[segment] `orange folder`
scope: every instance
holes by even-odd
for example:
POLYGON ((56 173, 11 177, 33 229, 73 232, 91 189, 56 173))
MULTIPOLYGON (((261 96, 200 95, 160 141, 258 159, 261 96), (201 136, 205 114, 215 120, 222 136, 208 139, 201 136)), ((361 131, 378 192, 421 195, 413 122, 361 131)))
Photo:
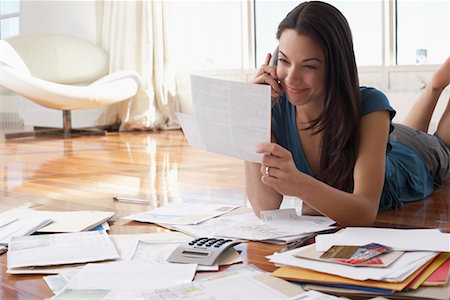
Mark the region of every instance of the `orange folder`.
POLYGON ((320 283, 341 284, 383 289, 395 291, 402 291, 420 272, 426 268, 428 264, 425 264, 403 281, 401 282, 391 282, 371 280, 367 280, 361 281, 330 274, 315 271, 311 270, 293 267, 281 267, 274 271, 271 275, 288 280, 299 281, 311 283, 320 283))

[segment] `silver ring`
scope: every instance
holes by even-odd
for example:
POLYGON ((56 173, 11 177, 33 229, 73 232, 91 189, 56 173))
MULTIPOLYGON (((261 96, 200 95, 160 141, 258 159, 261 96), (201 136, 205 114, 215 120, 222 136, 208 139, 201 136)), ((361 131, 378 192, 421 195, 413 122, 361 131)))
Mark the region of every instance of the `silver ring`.
POLYGON ((271 176, 269 174, 269 170, 270 168, 271 167, 267 166, 265 168, 265 173, 267 176, 271 176))

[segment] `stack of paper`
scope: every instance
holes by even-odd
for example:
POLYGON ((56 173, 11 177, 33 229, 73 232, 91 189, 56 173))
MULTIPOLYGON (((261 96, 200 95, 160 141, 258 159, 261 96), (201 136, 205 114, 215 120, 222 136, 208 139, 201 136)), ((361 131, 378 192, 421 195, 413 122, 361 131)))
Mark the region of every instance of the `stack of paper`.
POLYGON ((239 214, 227 216, 223 216, 205 221, 200 224, 190 225, 174 225, 170 226, 162 225, 197 237, 229 237, 239 239, 261 241, 271 243, 282 244, 294 241, 310 233, 330 229, 330 225, 336 223, 327 217, 317 216, 297 216, 295 209, 279 209, 281 210, 263 211, 261 214, 262 219, 257 218, 253 213, 246 210, 239 214))
POLYGON ((258 241, 270 241, 295 236, 296 238, 313 232, 317 232, 330 229, 330 226, 336 222, 326 217, 314 216, 297 216, 295 209, 278 209, 280 210, 262 211, 261 214, 261 219, 253 224, 236 224, 233 226, 228 226, 216 232, 218 236, 244 239, 258 241))
MULTIPOLYGON (((316 244, 282 253, 277 253, 268 257, 270 261, 281 267, 272 274, 278 277, 309 284, 311 288, 329 291, 342 295, 349 295, 358 291, 357 293, 402 295, 406 298, 414 298, 414 293, 405 291, 427 289, 422 286, 427 281, 441 289, 436 291, 437 295, 442 294, 446 300, 450 298, 450 289, 448 283, 449 271, 447 265, 450 254, 450 235, 433 229, 409 230, 374 228, 347 228, 335 234, 319 235, 316 239, 316 244), (349 249, 366 249, 362 246, 372 243, 387 246, 391 251, 361 262, 330 258, 330 253, 335 253, 336 257, 348 255, 349 249)), ((369 252, 359 252, 360 256, 367 256, 369 252)), ((419 297, 427 298, 422 293, 418 293, 419 297)))

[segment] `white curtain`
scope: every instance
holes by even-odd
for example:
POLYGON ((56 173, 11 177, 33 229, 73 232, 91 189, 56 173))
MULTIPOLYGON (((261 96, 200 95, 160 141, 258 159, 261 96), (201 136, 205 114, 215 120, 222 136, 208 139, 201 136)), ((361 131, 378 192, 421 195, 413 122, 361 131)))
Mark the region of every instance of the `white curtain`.
POLYGON ((104 124, 121 123, 120 130, 125 131, 132 130, 165 129, 179 128, 174 112, 179 110, 179 103, 173 95, 175 91, 175 78, 169 74, 165 61, 164 24, 164 3, 160 1, 119 1, 105 0, 101 9, 102 21, 100 35, 101 46, 110 53, 110 72, 127 69, 137 71, 141 77, 142 86, 139 92, 133 99, 107 107, 100 118, 104 124))

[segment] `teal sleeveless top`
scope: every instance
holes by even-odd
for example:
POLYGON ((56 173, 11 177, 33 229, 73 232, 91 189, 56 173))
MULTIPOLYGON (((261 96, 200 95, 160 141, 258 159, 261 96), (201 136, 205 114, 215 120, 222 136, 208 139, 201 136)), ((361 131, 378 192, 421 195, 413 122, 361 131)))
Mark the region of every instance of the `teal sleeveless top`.
MULTIPOLYGON (((380 206, 380 210, 386 210, 401 207, 403 203, 422 199, 430 195, 433 190, 433 179, 422 158, 416 151, 409 146, 398 141, 391 141, 389 138, 386 148, 386 157, 385 180, 381 197, 380 206)), ((296 123, 296 107, 289 102, 285 93, 283 93, 275 105, 272 110, 272 130, 278 144, 279 144, 291 152, 297 168, 301 171, 311 176, 314 176, 306 159, 301 145, 296 123)), ((386 96, 381 92, 373 88, 361 87, 360 89, 362 102, 361 111, 362 116, 381 110, 386 110, 390 112, 391 119, 390 134, 393 130, 395 125, 391 122, 396 112, 390 105, 386 96)))

